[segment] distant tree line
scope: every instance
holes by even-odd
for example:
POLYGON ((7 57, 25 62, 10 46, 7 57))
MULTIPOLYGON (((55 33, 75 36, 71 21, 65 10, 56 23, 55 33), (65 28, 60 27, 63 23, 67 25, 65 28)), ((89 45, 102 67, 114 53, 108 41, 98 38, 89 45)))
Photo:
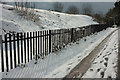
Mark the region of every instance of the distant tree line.
POLYGON ((73 6, 69 6, 66 12, 66 13, 73 14, 79 14, 79 10, 76 6, 72 5, 73 6))
POLYGON ((114 25, 112 24, 120 25, 120 1, 117 1, 116 3, 115 1, 114 8, 109 9, 109 10, 105 16, 104 20, 107 24, 114 25))
POLYGON ((117 23, 115 24, 120 25, 120 5, 120 0, 119 1, 119 2, 116 2, 115 5, 115 9, 114 7, 115 13, 115 17, 114 15, 116 22, 117 23))
MULTIPOLYGON (((65 13, 72 14, 79 14, 80 12, 79 13, 79 8, 77 6, 73 5, 72 5, 70 6, 69 6, 65 12, 65 13)), ((92 14, 92 8, 90 4, 84 4, 82 8, 83 14, 90 15, 92 14), (85 5, 85 6, 84 7, 84 5, 85 5)), ((64 6, 61 2, 55 2, 53 5, 54 10, 53 8, 53 10, 57 12, 63 12, 64 6)))

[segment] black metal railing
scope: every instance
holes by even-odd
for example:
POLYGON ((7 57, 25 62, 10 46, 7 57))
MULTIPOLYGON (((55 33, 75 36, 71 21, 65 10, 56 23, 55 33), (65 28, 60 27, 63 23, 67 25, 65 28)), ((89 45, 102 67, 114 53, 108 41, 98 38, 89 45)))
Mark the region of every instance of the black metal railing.
POLYGON ((82 38, 90 35, 96 32, 102 31, 102 30, 107 28, 108 26, 105 24, 98 24, 94 25, 91 25, 82 27, 66 29, 49 30, 41 31, 32 32, 18 33, 12 33, 14 34, 8 33, 3 36, 3 37, 1 45, 1 67, 2 72, 10 71, 10 70, 15 68, 21 64, 25 64, 29 62, 34 59, 37 61, 38 59, 42 59, 46 56, 52 52, 54 52, 60 50, 66 46, 68 44, 72 42, 76 42, 76 41, 81 39, 82 38))

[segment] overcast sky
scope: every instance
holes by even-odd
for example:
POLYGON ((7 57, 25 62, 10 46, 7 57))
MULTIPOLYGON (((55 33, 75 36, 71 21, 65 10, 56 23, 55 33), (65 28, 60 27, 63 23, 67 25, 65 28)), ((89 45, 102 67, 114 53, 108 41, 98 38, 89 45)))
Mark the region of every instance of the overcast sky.
POLYGON ((64 8, 63 11, 65 12, 69 6, 74 5, 78 7, 81 14, 82 13, 81 9, 82 11, 82 6, 87 3, 88 3, 92 6, 94 14, 95 13, 106 14, 104 13, 108 12, 109 9, 114 7, 114 3, 118 0, 3 0, 1 1, 6 1, 10 2, 13 1, 11 2, 18 1, 26 1, 30 2, 28 1, 35 2, 36 2, 36 8, 43 9, 47 9, 45 10, 52 9, 53 11, 53 6, 54 2, 62 2, 64 4, 64 8))
MULTIPOLYGON (((80 13, 82 13, 82 9, 83 5, 87 5, 85 4, 89 5, 87 4, 91 5, 92 9, 93 9, 93 13, 99 13, 104 15, 107 11, 108 12, 109 9, 114 7, 114 2, 61 2, 64 6, 63 12, 66 12, 67 8, 72 5, 74 5, 78 8, 80 13)), ((35 3, 36 7, 36 8, 41 9, 45 9, 46 10, 51 9, 49 10, 54 10, 53 6, 55 2, 37 2, 35 3)))
MULTIPOLYGON (((97 13, 104 14, 107 12, 108 12, 109 9, 114 7, 114 2, 62 2, 62 3, 64 6, 63 12, 66 12, 67 8, 72 5, 74 5, 78 8, 79 8, 80 13, 82 13, 82 9, 83 5, 87 4, 91 5, 92 9, 93 9, 93 13, 97 13)), ((54 2, 44 2, 40 3, 42 2, 37 2, 36 4, 36 8, 45 9, 49 9, 53 10, 53 6, 54 2)))

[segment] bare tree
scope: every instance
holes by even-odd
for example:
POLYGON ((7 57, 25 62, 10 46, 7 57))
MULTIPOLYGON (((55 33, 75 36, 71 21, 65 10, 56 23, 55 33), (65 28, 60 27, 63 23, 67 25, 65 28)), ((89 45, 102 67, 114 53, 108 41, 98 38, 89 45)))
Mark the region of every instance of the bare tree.
POLYGON ((39 21, 39 15, 35 14, 35 9, 34 11, 35 7, 35 2, 33 3, 34 2, 29 2, 26 0, 26 2, 23 2, 23 0, 20 2, 15 1, 15 9, 18 13, 19 11, 19 15, 24 18, 28 20, 30 20, 35 21, 33 22, 39 21))
POLYGON ((92 6, 88 3, 84 4, 83 3, 82 10, 83 14, 88 15, 92 15, 93 11, 92 6))
POLYGON ((62 11, 64 7, 64 5, 63 4, 59 2, 55 2, 53 5, 54 11, 61 12, 62 12, 62 11))
POLYGON ((66 13, 73 14, 79 14, 79 10, 76 6, 72 5, 73 6, 69 6, 66 12, 66 13))
POLYGON ((95 19, 94 20, 100 23, 103 23, 103 18, 102 14, 98 13, 94 14, 93 16, 95 19))

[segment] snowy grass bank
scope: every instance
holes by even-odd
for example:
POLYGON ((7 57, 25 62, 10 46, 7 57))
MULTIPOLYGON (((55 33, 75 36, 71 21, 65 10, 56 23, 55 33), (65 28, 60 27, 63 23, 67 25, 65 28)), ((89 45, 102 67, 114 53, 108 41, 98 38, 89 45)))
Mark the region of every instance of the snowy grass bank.
POLYGON ((3 34, 10 32, 29 32, 38 31, 46 29, 57 29, 68 28, 72 28, 81 27, 93 24, 98 24, 98 23, 94 21, 92 17, 85 15, 74 15, 62 13, 51 11, 36 9, 35 10, 34 14, 37 15, 38 15, 39 20, 35 22, 33 21, 24 19, 23 16, 20 16, 19 13, 20 12, 16 12, 13 8, 13 10, 9 10, 14 7, 9 5, 4 5, 0 4, 0 11, 3 13, 0 13, 0 16, 2 16, 2 19, 0 19, 0 23, 2 23, 2 28, 1 27, 0 30, 2 29, 2 35, 3 34))

